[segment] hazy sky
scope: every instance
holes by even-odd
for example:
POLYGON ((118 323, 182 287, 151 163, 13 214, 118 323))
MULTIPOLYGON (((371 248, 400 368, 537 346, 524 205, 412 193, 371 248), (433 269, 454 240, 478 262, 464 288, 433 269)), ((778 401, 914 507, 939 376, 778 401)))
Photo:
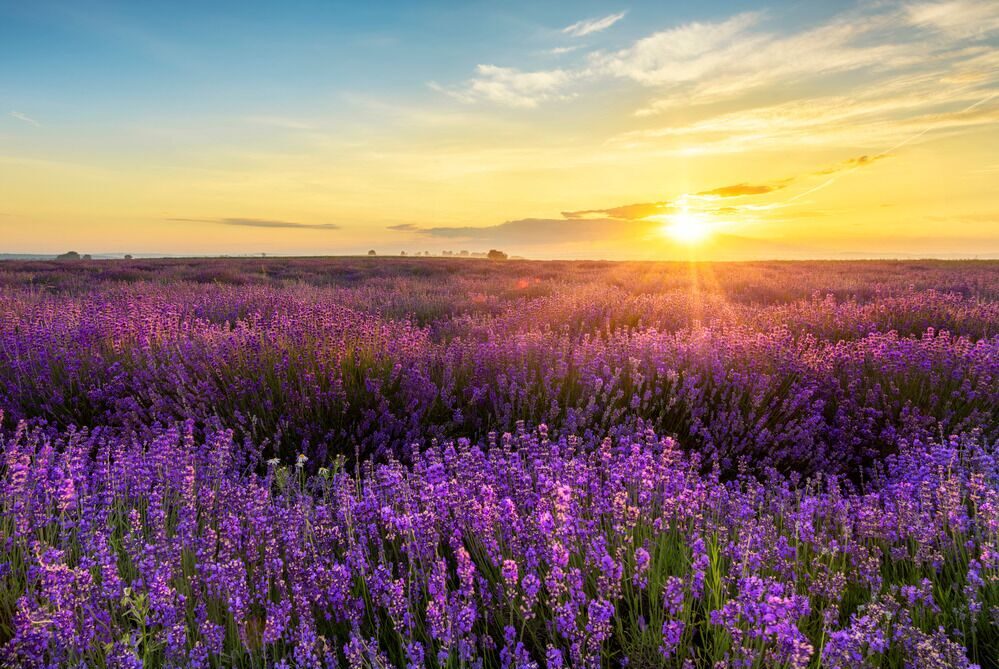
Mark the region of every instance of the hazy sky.
POLYGON ((933 2, 533 2, 215 3, 55 3, 0 0, 0 252, 333 253, 501 249, 532 257, 670 258, 692 254, 718 258, 868 255, 999 255, 999 2, 992 0, 933 2))

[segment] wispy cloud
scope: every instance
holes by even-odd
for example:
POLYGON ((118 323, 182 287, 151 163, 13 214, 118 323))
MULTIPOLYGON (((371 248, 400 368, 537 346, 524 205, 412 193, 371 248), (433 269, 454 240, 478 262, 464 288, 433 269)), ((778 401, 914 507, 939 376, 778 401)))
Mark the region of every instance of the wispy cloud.
POLYGON ((610 139, 608 144, 633 147, 643 145, 696 147, 699 153, 720 153, 825 146, 869 146, 873 150, 882 151, 907 138, 933 131, 954 132, 995 123, 999 112, 991 98, 999 86, 999 54, 983 54, 954 63, 938 63, 936 68, 922 72, 899 75, 861 87, 854 87, 849 94, 815 96, 772 105, 752 106, 732 112, 705 116, 689 122, 625 132, 610 139))
POLYGON ((696 193, 700 196, 726 198, 767 194, 787 187, 791 180, 790 178, 782 181, 765 184, 756 184, 742 183, 725 186, 696 193))
POLYGON ((887 152, 881 154, 867 155, 867 154, 848 159, 837 165, 815 172, 816 175, 827 175, 846 170, 852 170, 861 167, 867 166, 879 161, 891 157, 887 152))
POLYGON ((166 220, 181 222, 192 222, 244 227, 315 230, 329 231, 341 229, 339 225, 333 224, 309 224, 290 221, 244 218, 209 218, 205 219, 191 218, 171 218, 166 220))
POLYGON ((563 55, 577 50, 583 47, 581 45, 576 45, 557 47, 547 50, 546 53, 553 55, 563 55))
POLYGON ((579 21, 568 26, 562 29, 562 33, 575 37, 581 37, 606 30, 624 18, 627 12, 623 11, 618 13, 609 15, 599 18, 592 18, 579 21))
POLYGON ((912 42, 912 37, 891 33, 896 21, 889 13, 842 17, 799 33, 777 34, 761 29, 764 14, 746 13, 715 23, 693 23, 654 34, 621 51, 599 57, 596 64, 616 76, 628 78, 658 91, 661 97, 639 110, 638 115, 650 115, 681 106, 712 103, 739 97, 768 86, 786 85, 840 73, 863 70, 868 75, 904 68, 926 57, 912 42))
POLYGON ((387 229, 395 231, 418 231, 420 228, 416 225, 412 223, 401 223, 403 224, 398 224, 387 226, 387 229))
POLYGON ((960 38, 983 38, 994 32, 999 30, 999 11, 994 0, 951 0, 942 2, 921 2, 906 6, 907 17, 912 24, 930 28, 947 33, 960 38))
POLYGON ((429 85, 432 89, 445 93, 458 100, 467 103, 486 101, 511 107, 532 108, 547 100, 565 98, 564 90, 572 80, 574 75, 567 71, 560 69, 532 71, 525 71, 493 65, 477 65, 476 76, 456 88, 446 88, 432 81, 429 85))
POLYGON ((23 113, 18 111, 11 111, 9 114, 10 116, 23 122, 27 123, 36 127, 40 127, 41 125, 38 121, 23 113))
POLYGON ((632 79, 645 85, 656 86, 698 80, 739 56, 746 56, 763 42, 762 37, 750 34, 748 30, 759 22, 761 15, 757 13, 743 13, 720 22, 695 22, 682 25, 652 34, 623 49, 607 54, 597 54, 594 59, 596 66, 602 71, 612 75, 632 79))
POLYGON ((669 213, 675 209, 673 203, 664 201, 660 202, 642 203, 617 206, 609 208, 571 211, 563 211, 562 216, 567 219, 608 218, 626 220, 634 220, 641 219, 651 216, 669 213))
POLYGON ((523 246, 618 239, 622 237, 640 238, 654 224, 648 221, 638 220, 632 221, 608 218, 571 219, 543 218, 528 218, 508 221, 490 226, 433 227, 420 229, 426 236, 473 242, 510 244, 523 246))

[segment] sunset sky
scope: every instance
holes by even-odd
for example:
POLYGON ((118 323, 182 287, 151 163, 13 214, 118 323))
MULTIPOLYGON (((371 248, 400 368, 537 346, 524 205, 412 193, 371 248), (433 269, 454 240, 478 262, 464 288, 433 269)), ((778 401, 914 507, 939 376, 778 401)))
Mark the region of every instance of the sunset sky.
POLYGON ((34 2, 0 0, 0 253, 54 252, 201 254, 300 254, 501 249, 533 258, 758 258, 762 257, 999 256, 999 1, 758 3, 744 2, 305 2, 257 4, 34 2))

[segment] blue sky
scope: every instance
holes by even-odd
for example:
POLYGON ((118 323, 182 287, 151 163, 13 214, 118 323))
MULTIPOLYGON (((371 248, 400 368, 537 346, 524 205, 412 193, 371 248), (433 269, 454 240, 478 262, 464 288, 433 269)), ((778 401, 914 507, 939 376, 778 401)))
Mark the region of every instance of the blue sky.
MULTIPOLYGON (((4 64, 2 91, 6 99, 28 109, 42 105, 54 121, 130 119, 137 114, 191 109, 195 101, 204 114, 246 104, 270 112, 277 102, 298 110, 301 106, 321 108, 342 93, 430 96, 426 82, 462 79, 476 63, 495 61, 526 69, 578 61, 587 50, 641 37, 649 26, 719 19, 759 7, 750 2, 648 3, 638 6, 600 2, 558 3, 515 2, 253 3, 99 3, 0 3, 0 59, 4 64), (585 17, 599 17, 626 12, 609 35, 607 30, 586 35, 584 44, 561 30, 585 17), (576 53, 548 54, 559 47, 577 47, 576 53)), ((841 3, 770 4, 771 21, 788 26, 832 14, 841 3)))

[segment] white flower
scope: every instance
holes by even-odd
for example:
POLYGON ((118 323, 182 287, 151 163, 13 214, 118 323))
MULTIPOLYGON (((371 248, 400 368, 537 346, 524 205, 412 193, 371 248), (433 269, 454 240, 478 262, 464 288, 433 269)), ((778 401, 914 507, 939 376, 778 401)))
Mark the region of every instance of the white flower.
POLYGON ((309 458, 303 454, 298 454, 295 467, 302 468, 304 464, 309 458))
POLYGON ((266 464, 269 466, 275 467, 279 465, 280 461, 277 457, 266 460, 266 464))

